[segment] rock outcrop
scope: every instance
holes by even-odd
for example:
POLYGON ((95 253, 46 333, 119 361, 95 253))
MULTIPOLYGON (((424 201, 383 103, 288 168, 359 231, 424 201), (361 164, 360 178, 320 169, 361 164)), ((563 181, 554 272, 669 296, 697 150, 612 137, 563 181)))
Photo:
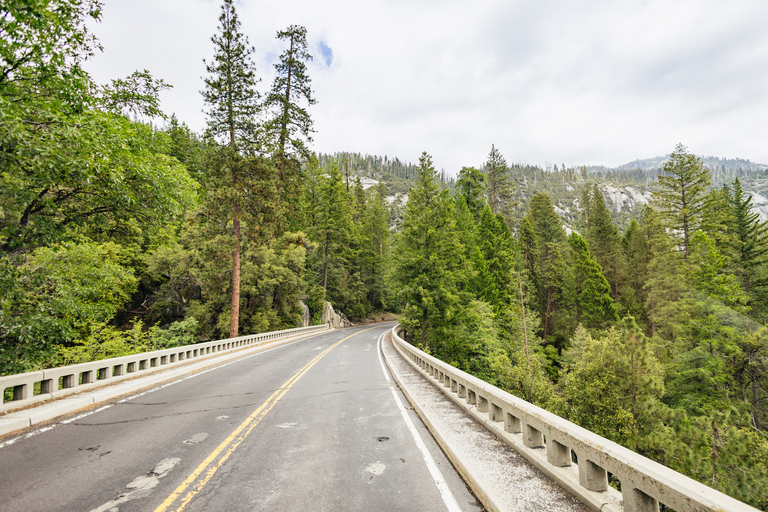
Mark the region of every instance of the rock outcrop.
POLYGON ((330 302, 326 302, 322 317, 322 323, 330 323, 331 328, 337 328, 353 326, 354 324, 347 318, 345 314, 335 309, 330 302))
POLYGON ((311 325, 311 318, 310 311, 308 307, 303 300, 299 302, 302 308, 302 325, 303 327, 307 327, 311 325))

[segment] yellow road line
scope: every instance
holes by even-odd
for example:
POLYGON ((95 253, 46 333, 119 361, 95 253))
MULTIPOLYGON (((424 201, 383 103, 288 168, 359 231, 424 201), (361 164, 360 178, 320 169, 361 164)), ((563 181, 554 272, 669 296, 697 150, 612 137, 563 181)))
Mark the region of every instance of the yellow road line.
POLYGON ((166 512, 186 490, 205 472, 204 476, 197 483, 183 498, 176 512, 182 511, 186 506, 202 489, 235 450, 258 424, 297 381, 313 366, 323 357, 334 348, 343 342, 356 335, 375 328, 371 327, 348 336, 330 346, 303 367, 279 388, 242 423, 194 470, 154 512, 166 512), (223 452, 222 456, 216 460, 223 452))

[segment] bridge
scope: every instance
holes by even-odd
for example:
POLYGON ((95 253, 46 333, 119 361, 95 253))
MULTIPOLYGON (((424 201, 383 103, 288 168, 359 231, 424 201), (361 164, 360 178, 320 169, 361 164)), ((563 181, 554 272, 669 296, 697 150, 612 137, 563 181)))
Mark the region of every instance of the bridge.
POLYGON ((0 505, 3 511, 254 510, 553 510, 658 511, 661 504, 678 511, 752 511, 756 510, 435 359, 402 340, 396 325, 389 324, 339 329, 318 326, 241 337, 0 378, 0 387, 9 399, 0 405, 0 505))

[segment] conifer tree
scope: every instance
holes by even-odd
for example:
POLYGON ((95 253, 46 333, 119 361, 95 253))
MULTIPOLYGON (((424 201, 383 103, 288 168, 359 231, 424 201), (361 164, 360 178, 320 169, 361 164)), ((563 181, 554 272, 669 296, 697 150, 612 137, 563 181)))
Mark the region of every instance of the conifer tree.
POLYGON ((603 274, 610 285, 613 298, 616 302, 619 296, 623 273, 624 262, 620 244, 620 236, 609 211, 605 204, 604 196, 596 184, 592 186, 590 206, 589 227, 586 236, 591 252, 603 270, 603 274))
POLYGON ((633 218, 622 239, 623 258, 627 266, 631 271, 626 272, 625 285, 622 289, 620 300, 624 310, 635 319, 639 319, 642 325, 647 326, 647 314, 644 306, 646 293, 644 285, 648 275, 648 264, 650 260, 648 245, 641 226, 636 219, 633 218))
POLYGON ((487 199, 493 213, 503 215, 509 224, 511 223, 512 217, 514 190, 508 166, 505 159, 496 148, 493 144, 484 168, 486 173, 485 179, 487 199))
POLYGON ((728 227, 732 236, 732 262, 739 280, 745 293, 749 296, 755 286, 765 284, 759 280, 758 268, 766 263, 766 255, 768 251, 768 223, 760 222, 758 213, 752 211, 752 196, 746 196, 738 178, 736 178, 731 189, 726 186, 725 191, 728 202, 730 217, 728 227))
POLYGON ((431 157, 425 151, 419 159, 418 180, 410 192, 395 258, 397 277, 401 284, 401 296, 405 304, 405 313, 401 323, 427 351, 431 347, 439 353, 441 346, 434 346, 437 339, 432 332, 446 328, 458 304, 457 283, 463 277, 457 275, 461 265, 459 259, 463 252, 455 227, 453 205, 446 190, 441 190, 431 157))
POLYGON ((387 281, 390 249, 389 244, 389 228, 387 211, 385 203, 383 184, 372 188, 372 194, 368 197, 366 211, 363 221, 361 246, 362 278, 365 284, 367 300, 371 310, 382 309, 388 306, 387 300, 388 292, 387 281))
POLYGON ((485 176, 478 169, 464 167, 460 170, 456 184, 456 193, 458 198, 464 201, 475 219, 479 220, 485 201, 484 197, 485 187, 485 176))
POLYGON ((576 320, 588 328, 603 328, 618 320, 615 303, 610 295, 610 287, 602 272, 599 264, 591 257, 588 244, 581 236, 574 232, 568 238, 568 242, 571 248, 574 262, 572 268, 574 276, 576 320))
POLYGON ((284 201, 296 193, 301 170, 300 160, 307 158, 309 153, 307 145, 312 142, 313 122, 307 108, 317 102, 312 95, 311 80, 307 73, 306 63, 314 58, 308 52, 305 26, 291 25, 285 30, 277 32, 277 39, 287 42, 288 47, 280 56, 280 60, 275 66, 276 76, 264 103, 264 108, 270 116, 265 125, 268 139, 276 160, 278 189, 284 201))
POLYGON ((537 258, 537 264, 540 281, 538 310, 544 321, 544 339, 551 333, 554 314, 562 301, 563 297, 565 263, 563 259, 562 250, 565 244, 565 233, 562 226, 562 220, 555 210, 550 197, 543 193, 537 193, 531 199, 527 215, 532 231, 535 235, 539 251, 537 258))
POLYGON ((241 224, 243 201, 238 191, 245 190, 241 182, 243 165, 241 155, 254 152, 256 140, 256 119, 259 96, 255 89, 255 67, 250 56, 254 50, 249 45, 247 37, 240 32, 240 26, 233 0, 224 0, 219 21, 219 33, 210 38, 214 45, 214 57, 212 63, 206 63, 206 69, 210 76, 204 79, 206 88, 202 92, 204 101, 210 108, 206 111, 209 129, 212 135, 220 138, 227 148, 216 167, 230 176, 232 193, 228 197, 231 208, 232 232, 232 264, 230 338, 238 336, 240 308, 241 250, 242 239, 241 224))
POLYGON ((329 270, 333 271, 334 266, 343 267, 346 261, 347 249, 351 235, 351 215, 350 199, 345 189, 338 165, 335 161, 326 170, 328 177, 321 179, 318 195, 317 209, 315 213, 316 223, 314 235, 320 244, 322 267, 322 288, 327 291, 329 278, 329 270))
POLYGON ((701 225, 701 219, 704 202, 710 183, 709 171, 704 167, 700 159, 694 155, 689 153, 684 145, 678 144, 668 160, 664 163, 662 173, 658 177, 660 190, 654 194, 661 213, 679 241, 686 259, 690 251, 690 237, 701 225))

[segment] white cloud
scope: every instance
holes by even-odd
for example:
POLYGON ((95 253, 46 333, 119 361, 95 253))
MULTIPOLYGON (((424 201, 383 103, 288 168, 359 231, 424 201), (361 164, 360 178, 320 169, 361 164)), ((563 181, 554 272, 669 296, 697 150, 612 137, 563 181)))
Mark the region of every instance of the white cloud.
MULTIPOLYGON (((631 160, 668 153, 680 141, 697 153, 746 158, 768 163, 767 124, 768 35, 760 25, 768 16, 768 4, 746 0, 656 0, 625 2, 510 1, 372 1, 361 3, 298 0, 277 2, 243 0, 236 4, 243 28, 254 47, 262 92, 271 85, 274 62, 283 50, 274 33, 292 24, 305 25, 316 60, 309 67, 318 104, 311 109, 316 126, 314 150, 326 152, 345 150, 391 155, 415 162, 423 149, 431 153, 438 168, 454 173, 463 165, 481 165, 493 142, 510 162, 620 165, 631 160), (318 48, 323 42, 334 55, 329 65, 318 48)), ((93 28, 106 49, 89 66, 97 80, 104 81, 144 68, 175 86, 162 97, 164 108, 199 131, 205 126, 200 92, 204 70, 202 59, 210 55, 220 7, 218 2, 203 0, 110 0, 105 6, 103 23, 93 28)))

